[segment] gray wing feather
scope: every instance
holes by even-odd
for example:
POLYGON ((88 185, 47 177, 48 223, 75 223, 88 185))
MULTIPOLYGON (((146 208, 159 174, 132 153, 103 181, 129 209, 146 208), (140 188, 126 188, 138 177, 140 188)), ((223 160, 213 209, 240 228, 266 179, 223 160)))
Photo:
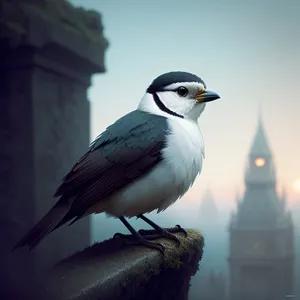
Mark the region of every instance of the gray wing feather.
POLYGON ((115 191, 124 187, 136 179, 148 173, 162 158, 161 150, 165 145, 165 136, 168 128, 165 117, 157 116, 136 110, 126 115, 117 121, 112 125, 91 144, 89 150, 75 165, 71 171, 67 174, 62 183, 56 191, 55 196, 76 196, 72 206, 65 219, 65 221, 81 215, 91 206, 115 191))

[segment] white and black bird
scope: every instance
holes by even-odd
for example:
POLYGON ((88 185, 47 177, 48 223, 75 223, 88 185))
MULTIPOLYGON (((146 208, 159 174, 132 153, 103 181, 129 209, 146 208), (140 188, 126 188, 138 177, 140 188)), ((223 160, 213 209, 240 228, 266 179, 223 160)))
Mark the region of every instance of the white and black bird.
POLYGON ((55 193, 54 197, 59 197, 58 201, 42 219, 20 240, 14 248, 26 246, 32 249, 47 235, 67 222, 73 223, 85 216, 104 212, 121 220, 131 233, 131 239, 140 244, 163 251, 163 245, 152 242, 148 231, 135 231, 125 218, 135 216, 142 219, 153 227, 152 233, 179 241, 173 233, 184 230, 179 226, 168 229, 161 228, 143 215, 154 210, 161 212, 185 194, 194 182, 197 175, 201 172, 204 153, 204 142, 197 121, 204 109, 207 102, 220 98, 217 93, 207 90, 204 81, 199 77, 190 73, 177 71, 166 73, 156 78, 147 89, 139 104, 137 109, 125 115, 110 126, 92 142, 87 153, 79 160, 65 177, 55 193))

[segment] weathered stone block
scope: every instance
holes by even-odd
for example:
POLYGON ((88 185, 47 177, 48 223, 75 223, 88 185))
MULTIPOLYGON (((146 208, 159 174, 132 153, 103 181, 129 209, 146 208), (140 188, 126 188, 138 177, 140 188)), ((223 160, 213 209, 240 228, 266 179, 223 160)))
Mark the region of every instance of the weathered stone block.
POLYGON ((203 252, 204 240, 200 233, 189 229, 187 239, 181 233, 177 234, 181 241, 181 245, 178 249, 171 240, 159 239, 156 241, 163 243, 166 249, 164 258, 158 251, 140 246, 123 246, 121 241, 117 239, 112 239, 94 245, 86 249, 59 263, 56 267, 52 269, 47 284, 46 294, 50 299, 73 300, 122 300, 136 300, 140 299, 147 300, 153 299, 158 300, 187 300, 190 280, 198 269, 198 264, 203 252))
POLYGON ((81 155, 87 150, 89 142, 90 109, 87 92, 92 74, 105 71, 104 62, 104 54, 108 44, 103 35, 103 29, 99 13, 76 8, 65 0, 0 0, 0 7, 0 131, 0 234, 0 275, 3 279, 0 283, 0 290, 18 289, 21 285, 28 286, 27 280, 32 279, 36 270, 49 265, 90 244, 90 219, 86 218, 69 228, 60 230, 50 236, 33 252, 22 251, 10 252, 12 246, 55 202, 52 196, 61 179, 81 155))

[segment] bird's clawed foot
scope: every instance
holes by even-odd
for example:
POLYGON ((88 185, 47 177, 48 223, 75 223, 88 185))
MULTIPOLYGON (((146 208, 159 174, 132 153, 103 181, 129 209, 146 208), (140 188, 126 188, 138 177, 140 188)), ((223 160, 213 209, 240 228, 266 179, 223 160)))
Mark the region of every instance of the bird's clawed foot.
POLYGON ((144 237, 138 233, 130 235, 123 234, 119 233, 117 233, 112 237, 115 238, 120 238, 125 244, 130 245, 143 245, 149 248, 155 249, 160 251, 160 253, 164 256, 165 247, 160 243, 157 243, 151 242, 145 237, 144 237))
POLYGON ((183 233, 185 237, 185 239, 188 235, 186 230, 179 225, 177 224, 176 226, 171 228, 167 228, 166 230, 171 233, 183 233))
POLYGON ((160 251, 164 256, 165 247, 160 243, 155 243, 150 241, 156 239, 163 237, 175 241, 177 247, 181 245, 179 238, 173 233, 178 233, 182 232, 187 238, 187 233, 185 229, 184 229, 179 225, 174 226, 176 227, 170 228, 165 228, 167 229, 162 228, 144 216, 140 215, 136 218, 140 218, 150 225, 155 230, 140 230, 137 232, 128 222, 123 216, 119 217, 122 222, 128 229, 132 233, 129 235, 118 233, 114 234, 114 238, 119 238, 127 244, 132 245, 143 245, 149 248, 156 249, 160 251))
POLYGON ((148 240, 152 240, 160 238, 163 238, 161 237, 175 241, 176 245, 176 247, 179 247, 181 243, 178 237, 172 233, 162 228, 163 229, 159 231, 155 230, 146 230, 142 229, 137 232, 146 239, 148 240))
POLYGON ((160 243, 157 243, 151 242, 137 232, 135 230, 128 222, 123 216, 119 217, 119 218, 131 233, 131 235, 127 235, 119 233, 114 234, 114 238, 118 237, 122 239, 122 241, 126 243, 126 244, 135 245, 143 245, 149 248, 155 249, 160 251, 160 253, 164 256, 165 247, 160 243))
POLYGON ((180 241, 176 235, 173 234, 176 233, 183 232, 186 238, 187 234, 186 230, 179 225, 177 225, 173 228, 165 228, 167 229, 162 228, 144 216, 142 215, 141 215, 137 217, 142 219, 155 229, 153 230, 139 230, 139 232, 138 233, 142 235, 145 239, 150 240, 155 239, 160 237, 164 237, 168 239, 170 239, 176 242, 176 246, 179 247, 180 245, 180 241))

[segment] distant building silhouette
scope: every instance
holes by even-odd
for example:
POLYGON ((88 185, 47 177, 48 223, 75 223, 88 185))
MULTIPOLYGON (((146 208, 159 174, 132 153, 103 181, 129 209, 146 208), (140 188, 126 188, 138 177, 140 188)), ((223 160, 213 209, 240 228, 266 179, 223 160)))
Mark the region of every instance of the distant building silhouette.
POLYGON ((286 199, 285 192, 280 199, 276 191, 276 175, 271 152, 261 119, 260 117, 256 134, 250 151, 248 164, 245 175, 245 192, 237 207, 237 212, 232 215, 229 227, 229 300, 279 300, 286 299, 286 295, 293 294, 294 238, 293 227, 290 212, 286 211, 285 203, 286 199))
POLYGON ((215 202, 211 193, 209 189, 207 189, 201 202, 200 207, 200 218, 203 220, 210 219, 216 217, 218 213, 218 210, 215 202))
POLYGON ((295 270, 294 289, 294 293, 297 297, 297 298, 293 300, 300 299, 300 237, 300 198, 297 203, 293 206, 292 213, 295 230, 295 270))
POLYGON ((226 294, 226 281, 225 277, 222 273, 218 273, 212 270, 209 274, 204 280, 205 281, 204 283, 205 287, 201 293, 201 298, 198 299, 209 300, 218 300, 225 299, 224 295, 226 294))
POLYGON ((227 278, 225 275, 227 272, 227 266, 226 262, 227 254, 227 245, 228 239, 226 230, 226 226, 228 222, 224 220, 226 214, 226 220, 228 220, 227 213, 218 208, 210 189, 207 188, 200 203, 199 213, 198 228, 204 236, 205 242, 204 254, 200 264, 200 271, 192 278, 191 287, 189 295, 189 300, 218 300, 222 299, 225 300, 227 278))

